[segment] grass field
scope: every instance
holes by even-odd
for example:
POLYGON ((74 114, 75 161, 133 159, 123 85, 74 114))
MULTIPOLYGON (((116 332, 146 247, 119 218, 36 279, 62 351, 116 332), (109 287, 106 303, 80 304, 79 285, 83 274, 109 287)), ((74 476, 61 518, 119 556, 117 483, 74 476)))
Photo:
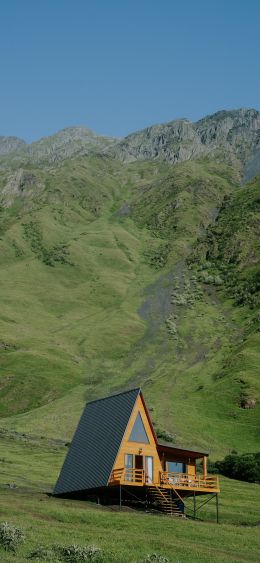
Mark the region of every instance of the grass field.
POLYGON ((257 561, 260 547, 259 522, 259 513, 260 489, 257 485, 221 478, 220 511, 220 525, 216 524, 215 501, 211 502, 198 512, 199 521, 181 520, 161 515, 147 514, 124 508, 119 512, 117 507, 101 507, 89 502, 51 498, 45 492, 51 490, 56 479, 67 448, 56 444, 50 444, 43 438, 40 443, 36 440, 28 442, 25 437, 18 439, 10 436, 0 438, 0 521, 6 521, 24 528, 27 539, 16 556, 0 551, 0 560, 4 562, 13 561, 24 563, 29 552, 39 544, 48 545, 55 543, 66 545, 74 543, 83 545, 94 544, 102 548, 108 555, 112 553, 115 561, 122 563, 141 560, 146 554, 155 552, 169 557, 171 562, 250 561, 257 561), (7 488, 7 483, 12 486, 17 488, 7 488))

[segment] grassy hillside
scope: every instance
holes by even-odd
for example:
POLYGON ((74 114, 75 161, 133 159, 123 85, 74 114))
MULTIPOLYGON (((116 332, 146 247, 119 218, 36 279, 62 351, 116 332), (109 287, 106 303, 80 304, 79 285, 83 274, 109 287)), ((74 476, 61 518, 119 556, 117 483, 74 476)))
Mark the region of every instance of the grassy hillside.
MULTIPOLYGON (((50 498, 46 493, 52 490, 85 401, 137 385, 142 386, 158 435, 169 438, 177 444, 209 450, 211 459, 218 458, 235 449, 240 453, 257 451, 259 412, 259 339, 257 310, 259 290, 258 271, 259 178, 241 188, 239 169, 207 158, 175 165, 154 161, 123 163, 104 156, 89 156, 50 163, 7 160, 0 171, 0 282, 1 286, 0 329, 0 519, 24 527, 27 538, 15 560, 25 562, 30 551, 40 544, 96 544, 117 561, 135 563, 151 551, 167 556, 173 561, 257 561, 259 544, 256 533, 258 524, 259 486, 221 478, 220 512, 221 524, 216 528, 214 503, 200 509, 198 521, 172 519, 168 517, 134 513, 99 507, 90 503, 50 498)), ((0 552, 1 561, 13 561, 15 557, 0 552)))
POLYGON ((258 560, 259 538, 257 531, 259 496, 259 486, 221 478, 220 511, 220 525, 215 524, 215 506, 213 500, 198 511, 198 521, 186 520, 135 512, 125 508, 120 513, 117 507, 101 507, 92 503, 51 498, 46 495, 45 491, 51 490, 56 479, 67 448, 56 443, 51 443, 45 439, 39 441, 30 439, 28 437, 2 433, 0 441, 0 519, 22 527, 26 534, 26 541, 15 557, 0 550, 0 558, 2 562, 16 561, 26 563, 28 554, 40 544, 45 546, 57 543, 65 545, 76 543, 83 545, 93 544, 102 548, 108 556, 113 555, 113 560, 121 563, 139 561, 149 553, 156 553, 169 557, 171 562, 183 561, 187 562, 230 561, 254 561, 258 560))
MULTIPOLYGON (((256 401, 259 393, 256 377, 256 336, 249 326, 254 316, 251 302, 239 303, 226 282, 208 282, 201 266, 203 245, 208 246, 209 229, 227 197, 240 197, 238 169, 207 159, 175 165, 148 161, 124 164, 107 157, 90 156, 65 161, 49 167, 30 164, 3 170, 0 179, 2 191, 0 258, 1 264, 0 357, 1 365, 0 388, 0 426, 34 435, 70 439, 85 401, 114 391, 140 384, 151 407, 153 419, 159 433, 168 432, 176 443, 210 449, 212 456, 219 456, 235 448, 240 452, 257 450, 257 406, 252 409, 242 409, 241 398, 246 386, 256 401), (246 376, 237 376, 242 369, 246 376)), ((247 225, 252 226, 247 218, 241 240, 254 252, 256 240, 245 238, 247 225)), ((229 202, 224 213, 234 213, 229 202)), ((254 206, 249 215, 256 219, 254 206)))

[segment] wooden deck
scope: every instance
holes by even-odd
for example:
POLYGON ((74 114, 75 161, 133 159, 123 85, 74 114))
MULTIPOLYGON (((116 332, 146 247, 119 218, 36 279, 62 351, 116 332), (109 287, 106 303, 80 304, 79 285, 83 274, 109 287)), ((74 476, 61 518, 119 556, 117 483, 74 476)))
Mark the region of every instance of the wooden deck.
POLYGON ((218 476, 212 475, 205 477, 202 475, 193 475, 186 473, 172 473, 164 471, 159 473, 158 480, 153 482, 148 479, 143 469, 132 469, 120 468, 112 471, 110 482, 109 485, 141 486, 155 486, 167 489, 172 489, 188 491, 194 491, 208 493, 217 493, 220 491, 219 486, 219 481, 218 476))

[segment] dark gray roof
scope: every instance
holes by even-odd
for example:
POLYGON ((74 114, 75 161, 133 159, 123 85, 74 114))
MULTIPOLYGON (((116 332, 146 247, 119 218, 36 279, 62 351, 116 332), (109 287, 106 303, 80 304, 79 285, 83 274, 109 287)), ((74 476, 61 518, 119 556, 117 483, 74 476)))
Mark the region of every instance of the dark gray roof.
POLYGON ((159 448, 166 448, 173 449, 176 451, 185 452, 195 454, 208 456, 209 454, 209 452, 202 452, 192 448, 186 448, 175 445, 175 444, 160 440, 157 444, 159 448))
POLYGON ((54 495, 62 494, 106 486, 108 481, 129 420, 138 395, 141 389, 137 388, 132 390, 87 403, 82 415, 74 436, 69 450, 53 492, 54 495))

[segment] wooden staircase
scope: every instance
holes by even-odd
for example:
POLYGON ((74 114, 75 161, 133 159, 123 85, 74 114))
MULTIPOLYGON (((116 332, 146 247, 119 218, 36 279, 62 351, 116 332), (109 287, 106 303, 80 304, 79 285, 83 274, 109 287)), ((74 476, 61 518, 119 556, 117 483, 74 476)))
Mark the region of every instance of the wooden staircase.
POLYGON ((183 513, 179 508, 177 499, 172 498, 171 490, 162 488, 154 485, 152 486, 148 486, 148 494, 151 502, 155 504, 158 510, 168 515, 173 516, 184 517, 183 513))

